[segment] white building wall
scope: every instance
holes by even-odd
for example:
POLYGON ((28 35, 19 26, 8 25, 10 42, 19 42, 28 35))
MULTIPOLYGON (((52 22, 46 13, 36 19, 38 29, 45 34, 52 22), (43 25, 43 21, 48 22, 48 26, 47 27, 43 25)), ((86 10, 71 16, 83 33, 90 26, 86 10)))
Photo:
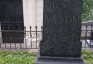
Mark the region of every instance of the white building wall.
MULTIPOLYGON (((41 31, 41 27, 43 23, 43 0, 23 0, 23 8, 24 22, 24 26, 26 27, 26 31, 27 31, 31 30, 29 29, 30 25, 32 27, 32 31, 35 30, 35 26, 37 26, 39 31, 40 29, 41 31)), ((26 32, 26 41, 24 38, 24 43, 28 42, 27 43, 28 48, 30 44, 31 46, 31 40, 30 42, 31 38, 32 38, 32 41, 36 41, 36 38, 35 38, 30 37, 30 33, 28 32, 26 32)), ((35 46, 35 42, 34 45, 32 46, 35 46)))
POLYGON ((36 9, 37 10, 36 6, 37 4, 36 5, 37 0, 23 0, 23 10, 24 22, 24 26, 26 26, 26 30, 28 31, 30 26, 32 27, 32 30, 36 30, 35 29, 37 18, 36 11, 37 13, 36 9))
POLYGON ((38 30, 41 30, 41 26, 43 25, 43 0, 23 0, 23 8, 24 22, 24 26, 26 26, 27 30, 29 30, 29 26, 32 26, 32 30, 35 30, 35 27, 37 24, 38 30))
MULTIPOLYGON (((30 31, 30 25, 32 28, 31 30, 34 31, 35 31, 36 22, 37 20, 37 13, 36 15, 37 9, 36 7, 37 3, 36 5, 37 0, 23 0, 23 9, 24 23, 25 28, 26 26, 26 31, 30 31)), ((34 37, 30 37, 30 32, 26 32, 26 35, 24 39, 24 45, 27 44, 27 47, 32 47, 30 46, 31 44, 31 39, 34 37)))
POLYGON ((37 0, 37 24, 38 30, 41 30, 41 26, 43 26, 43 0, 37 0))

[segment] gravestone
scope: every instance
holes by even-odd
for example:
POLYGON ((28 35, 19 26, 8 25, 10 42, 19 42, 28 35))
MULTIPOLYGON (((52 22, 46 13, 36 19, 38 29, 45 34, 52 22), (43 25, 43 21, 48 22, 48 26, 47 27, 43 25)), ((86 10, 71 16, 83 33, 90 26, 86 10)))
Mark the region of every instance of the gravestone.
POLYGON ((84 64, 82 59, 81 58, 81 53, 82 43, 80 42, 81 28, 81 22, 82 6, 83 0, 44 0, 44 6, 43 23, 43 35, 42 39, 40 43, 40 48, 36 58, 35 64, 84 64))

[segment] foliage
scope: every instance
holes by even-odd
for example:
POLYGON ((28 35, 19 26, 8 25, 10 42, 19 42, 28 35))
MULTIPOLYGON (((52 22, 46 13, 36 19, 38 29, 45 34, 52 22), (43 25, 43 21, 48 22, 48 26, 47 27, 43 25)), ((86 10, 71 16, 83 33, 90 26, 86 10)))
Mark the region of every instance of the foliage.
POLYGON ((34 64, 34 61, 35 55, 27 53, 28 52, 21 52, 17 51, 13 52, 8 52, 4 51, 6 52, 3 51, 1 52, 0 53, 0 64, 34 64))
POLYGON ((82 17, 82 21, 93 20, 93 0, 83 0, 83 12, 82 17))
MULTIPOLYGON (((22 51, 0 51, 0 64, 34 64, 35 56, 35 54, 31 53, 33 54, 22 51)), ((85 64, 93 64, 93 54, 89 49, 87 50, 83 49, 85 50, 82 50, 82 56, 84 60, 85 64)))
POLYGON ((93 64, 93 53, 89 50, 82 50, 82 56, 84 60, 85 64, 93 64))

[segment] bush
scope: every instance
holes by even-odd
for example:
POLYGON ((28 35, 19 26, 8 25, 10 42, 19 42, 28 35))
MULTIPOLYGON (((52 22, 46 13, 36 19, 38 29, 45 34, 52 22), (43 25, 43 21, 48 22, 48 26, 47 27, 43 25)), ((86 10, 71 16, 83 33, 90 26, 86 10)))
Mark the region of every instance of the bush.
POLYGON ((27 53, 28 52, 24 52, 20 51, 22 52, 18 51, 12 52, 8 52, 4 51, 6 52, 3 51, 1 52, 0 53, 0 64, 34 64, 35 55, 27 53))
POLYGON ((89 49, 87 50, 83 49, 85 50, 82 50, 82 56, 84 60, 85 64, 93 64, 93 54, 89 49))
MULTIPOLYGON (((32 54, 22 51, 0 51, 0 64, 34 64, 35 56, 36 55, 32 53, 32 54)), ((89 49, 87 50, 83 49, 82 52, 82 57, 84 60, 85 64, 93 64, 93 54, 89 49)))

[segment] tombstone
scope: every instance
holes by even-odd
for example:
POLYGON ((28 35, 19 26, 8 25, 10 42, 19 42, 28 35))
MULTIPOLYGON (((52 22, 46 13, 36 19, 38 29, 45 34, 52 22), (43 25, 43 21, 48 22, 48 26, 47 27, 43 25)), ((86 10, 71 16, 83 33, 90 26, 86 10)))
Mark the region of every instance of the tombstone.
POLYGON ((83 0, 44 0, 44 6, 43 23, 43 36, 41 41, 40 44, 39 52, 37 54, 35 64, 84 64, 84 63, 81 57, 81 53, 82 43, 80 42, 81 28, 81 22, 82 6, 83 0))

